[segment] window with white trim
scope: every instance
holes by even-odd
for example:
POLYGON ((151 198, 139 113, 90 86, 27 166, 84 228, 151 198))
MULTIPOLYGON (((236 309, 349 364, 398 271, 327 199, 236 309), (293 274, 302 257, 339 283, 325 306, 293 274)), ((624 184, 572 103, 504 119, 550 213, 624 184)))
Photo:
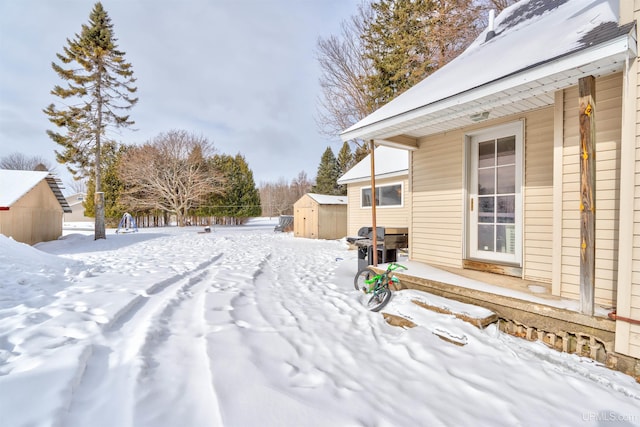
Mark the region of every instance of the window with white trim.
MULTIPOLYGON (((376 207, 403 207, 403 183, 395 183, 381 186, 376 186, 376 207)), ((371 207, 371 187, 361 187, 361 208, 371 207)))

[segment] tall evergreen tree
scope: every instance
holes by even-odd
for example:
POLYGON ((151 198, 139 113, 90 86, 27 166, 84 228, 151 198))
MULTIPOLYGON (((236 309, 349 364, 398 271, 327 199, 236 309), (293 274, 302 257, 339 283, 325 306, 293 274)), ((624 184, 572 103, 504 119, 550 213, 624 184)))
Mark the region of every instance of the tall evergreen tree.
POLYGON ((62 151, 56 151, 57 161, 67 165, 68 170, 75 176, 82 178, 92 175, 95 183, 95 239, 106 239, 105 226, 104 196, 102 192, 101 161, 102 144, 109 126, 117 128, 130 126, 134 123, 125 112, 134 106, 138 100, 132 96, 137 90, 131 64, 125 61, 123 52, 118 49, 111 20, 101 3, 97 2, 90 14, 88 24, 82 25, 81 32, 72 39, 67 39, 67 46, 63 47, 64 54, 56 54, 62 65, 52 62, 52 69, 67 83, 66 87, 56 85, 50 94, 66 101, 60 109, 53 102, 44 111, 51 122, 60 128, 66 128, 65 134, 48 130, 47 133, 51 139, 62 147, 62 151))
POLYGON ((243 221, 247 218, 261 215, 261 206, 259 192, 255 184, 253 177, 253 173, 250 169, 243 155, 237 154, 233 160, 234 169, 232 174, 229 178, 229 184, 228 199, 231 205, 235 207, 233 211, 233 217, 237 218, 243 221))
POLYGON ((363 38, 365 45, 365 56, 371 61, 373 68, 373 73, 365 78, 370 96, 371 107, 375 109, 383 105, 421 80, 433 71, 433 68, 425 38, 428 23, 427 18, 432 4, 432 0, 379 0, 371 5, 375 13, 367 24, 363 38))
MULTIPOLYGON (((340 34, 318 39, 318 59, 321 70, 320 82, 322 93, 317 119, 322 131, 330 135, 336 135, 409 88, 461 53, 486 26, 488 10, 495 8, 498 12, 518 0, 373 0, 361 3, 356 14, 343 22, 340 34)), ((355 140, 357 161, 367 155, 367 141, 355 140)))
MULTIPOLYGON (((117 225, 117 222, 127 209, 122 203, 122 197, 124 189, 124 184, 120 179, 118 171, 118 163, 128 148, 111 141, 108 141, 102 145, 101 167, 102 173, 102 187, 104 194, 104 208, 105 222, 111 222, 112 225, 117 225)), ((91 217, 95 217, 95 199, 91 197, 87 197, 83 203, 85 210, 85 215, 91 217)), ((92 194, 95 190, 95 181, 92 175, 87 182, 87 193, 92 194)))
POLYGON ((214 156, 211 167, 221 173, 225 182, 224 193, 216 195, 211 195, 208 202, 209 207, 203 211, 213 216, 233 218, 235 222, 242 222, 247 218, 261 215, 262 211, 259 191, 255 185, 252 172, 249 168, 244 157, 238 153, 235 157, 227 155, 218 155, 214 156))
MULTIPOLYGON (((355 159, 350 147, 349 143, 345 141, 338 155, 337 162, 338 174, 338 178, 346 173, 350 169, 352 168, 355 163, 355 159)), ((343 195, 347 195, 347 189, 346 185, 338 185, 339 194, 343 195)))
POLYGON ((334 195, 339 195, 340 191, 338 188, 337 180, 339 177, 339 172, 336 158, 330 147, 328 147, 323 154, 318 169, 316 179, 316 184, 312 187, 312 192, 319 194, 334 195))

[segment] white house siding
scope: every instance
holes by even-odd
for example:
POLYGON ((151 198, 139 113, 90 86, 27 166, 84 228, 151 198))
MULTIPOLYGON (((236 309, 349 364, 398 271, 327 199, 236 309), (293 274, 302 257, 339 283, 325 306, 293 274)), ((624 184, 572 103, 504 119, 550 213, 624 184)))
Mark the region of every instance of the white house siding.
MULTIPOLYGON (((403 207, 377 207, 376 212, 376 218, 377 226, 409 227, 409 204, 408 193, 409 191, 408 178, 406 175, 401 177, 395 177, 376 180, 376 186, 399 183, 403 184, 403 207)), ((361 189, 364 187, 370 187, 370 180, 348 184, 348 236, 356 236, 359 229, 365 226, 371 226, 372 221, 371 214, 371 208, 361 208, 361 189)), ((383 159, 379 159, 376 161, 383 161, 383 159)))
MULTIPOLYGON (((618 245, 619 204, 618 199, 620 186, 619 171, 620 163, 622 75, 618 74, 596 80, 596 208, 596 242, 595 303, 609 307, 614 306, 616 297, 618 245)), ((562 255, 561 296, 573 299, 580 299, 580 188, 578 90, 577 86, 564 91, 564 108, 563 190, 562 255)))
POLYGON ((526 279, 550 283, 552 278, 553 206, 553 128, 554 112, 552 107, 528 113, 525 120, 525 140, 524 215, 524 252, 523 275, 526 279))
MULTIPOLYGON (((463 197, 464 187, 464 147, 465 133, 522 119, 522 117, 511 117, 490 122, 467 129, 420 139, 420 149, 414 152, 412 165, 414 178, 412 195, 414 208, 411 241, 411 259, 422 262, 461 268, 463 255, 464 221, 463 197)), ((551 283, 552 265, 553 157, 553 107, 528 113, 525 117, 524 251, 523 274, 526 279, 551 283)))
POLYGON ((412 188, 413 211, 409 245, 412 260, 445 266, 462 267, 463 210, 463 199, 462 194, 464 186, 464 133, 457 131, 425 138, 420 140, 420 148, 413 153, 410 167, 413 173, 412 188))

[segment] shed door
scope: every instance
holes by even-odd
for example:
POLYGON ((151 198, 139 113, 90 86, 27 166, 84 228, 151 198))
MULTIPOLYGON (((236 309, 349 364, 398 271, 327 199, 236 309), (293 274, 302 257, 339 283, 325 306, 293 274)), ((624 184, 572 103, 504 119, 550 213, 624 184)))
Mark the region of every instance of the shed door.
POLYGON ((521 199, 522 165, 521 157, 522 149, 522 123, 516 123, 511 125, 490 129, 470 136, 469 204, 468 217, 469 230, 468 237, 468 256, 473 259, 521 265, 522 261, 522 216, 521 199))

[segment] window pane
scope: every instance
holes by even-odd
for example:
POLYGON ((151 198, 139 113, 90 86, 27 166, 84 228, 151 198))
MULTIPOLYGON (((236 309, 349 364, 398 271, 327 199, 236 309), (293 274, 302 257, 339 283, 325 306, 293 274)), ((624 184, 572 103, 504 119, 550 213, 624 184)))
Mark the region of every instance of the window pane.
POLYGON ((480 142, 478 145, 478 168, 486 167, 490 167, 495 166, 495 144, 493 140, 492 141, 480 142))
POLYGON ((489 197, 478 197, 478 222, 483 223, 494 223, 494 197, 493 196, 489 197))
POLYGON ((511 137, 501 138, 497 140, 497 164, 500 165, 515 164, 515 136, 509 136, 511 137))
POLYGON ((508 223, 515 224, 515 196, 498 196, 496 201, 497 207, 497 223, 508 223))
POLYGON ((402 205, 402 193, 401 191, 402 187, 399 183, 398 185, 394 185, 379 187, 380 195, 378 205, 383 206, 398 206, 402 205))
POLYGON ((478 250, 485 251, 494 251, 494 225, 478 225, 478 250))
POLYGON ((497 168, 497 180, 498 194, 515 193, 515 165, 513 166, 505 166, 497 168))
POLYGON ((478 170, 478 195, 487 195, 495 193, 495 168, 491 168, 487 169, 478 170))
POLYGON ((369 188, 363 188, 362 191, 362 206, 365 207, 371 207, 371 189, 369 188))
POLYGON ((496 225, 496 252, 506 253, 511 254, 515 253, 515 225, 496 225))

